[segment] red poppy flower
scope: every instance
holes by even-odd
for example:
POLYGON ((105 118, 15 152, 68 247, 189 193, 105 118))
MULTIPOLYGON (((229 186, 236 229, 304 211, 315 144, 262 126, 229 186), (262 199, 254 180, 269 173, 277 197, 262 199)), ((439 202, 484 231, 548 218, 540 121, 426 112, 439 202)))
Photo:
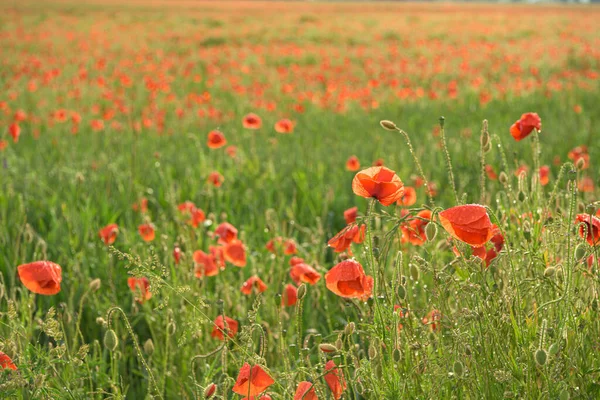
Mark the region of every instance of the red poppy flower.
POLYGON ((297 289, 294 285, 290 284, 287 284, 284 289, 282 296, 282 305, 285 306, 289 307, 295 305, 297 302, 297 289))
POLYGON ((255 289, 260 293, 261 293, 267 290, 267 286, 258 276, 254 275, 244 282, 241 288, 241 292, 246 295, 250 295, 252 292, 253 288, 257 288, 255 289))
POLYGON ((314 386, 311 382, 305 381, 299 383, 293 399, 294 400, 319 400, 314 390, 314 386))
POLYGON ((226 145, 227 141, 223 133, 217 130, 213 130, 208 133, 208 139, 207 144, 209 148, 213 149, 217 149, 222 147, 226 145))
POLYGON ((321 276, 315 269, 308 265, 303 263, 297 263, 292 266, 290 270, 290 276, 297 286, 301 283, 307 283, 313 285, 317 283, 320 280, 321 276))
POLYGON ((297 249, 296 244, 293 239, 287 239, 284 244, 284 255, 292 255, 297 253, 297 249))
MULTIPOLYGON (((394 305, 394 311, 398 314, 399 318, 405 318, 408 316, 409 312, 406 308, 404 308, 399 305, 394 305)), ((397 327, 398 331, 401 331, 403 328, 403 326, 400 322, 397 327)))
POLYGON ((595 217, 588 214, 578 214, 576 217, 576 222, 579 226, 579 235, 587 241, 590 246, 594 246, 600 242, 600 218, 595 217))
POLYGON ((27 118, 27 114, 24 110, 18 109, 14 116, 14 120, 18 122, 23 121, 25 121, 27 118))
POLYGON ((135 300, 140 303, 143 303, 151 298, 152 294, 149 289, 150 285, 148 278, 144 277, 138 278, 134 277, 130 277, 128 280, 128 285, 130 289, 135 295, 135 300))
POLYGON ((409 207, 415 204, 417 199, 416 190, 412 187, 408 186, 404 186, 404 193, 403 195, 397 202, 398 205, 409 207))
POLYGON ((245 363, 239 373, 235 384, 232 389, 232 391, 244 396, 255 396, 260 394, 266 390, 270 386, 274 383, 274 381, 269 374, 264 371, 258 364, 252 367, 247 363, 245 363))
POLYGON ((234 240, 225 245, 223 249, 223 254, 225 261, 239 267, 244 267, 246 264, 246 255, 245 248, 243 244, 240 240, 234 240))
POLYGON ((372 166, 383 166, 384 164, 384 160, 381 158, 380 158, 376 160, 372 163, 372 166))
POLYGON ((541 120, 537 113, 530 113, 532 112, 523 114, 519 120, 518 120, 511 126, 510 131, 511 134, 516 141, 520 141, 526 137, 535 129, 540 132, 541 128, 541 120))
POLYGON ((229 146, 226 148, 226 152, 230 158, 235 158, 237 153, 237 147, 235 146, 229 146))
POLYGON ((549 183, 549 179, 550 167, 548 166, 543 166, 539 168, 539 174, 540 184, 543 186, 547 185, 549 183))
POLYGON ((0 352, 0 368, 7 369, 17 370, 17 366, 13 363, 11 358, 7 355, 1 351, 0 352))
POLYGON ((134 211, 138 211, 142 213, 146 213, 148 210, 148 201, 146 198, 142 198, 138 203, 134 203, 132 206, 132 208, 134 211))
POLYGON ((9 126, 9 133, 12 138, 14 143, 17 143, 19 139, 21 133, 21 129, 18 123, 16 121, 9 126))
POLYGON ((349 171, 356 171, 360 169, 360 163, 357 157, 353 155, 349 157, 346 163, 346 169, 349 171))
POLYGON ((487 164, 489 165, 485 165, 485 171, 487 175, 488 179, 493 180, 497 180, 498 178, 498 177, 494 169, 491 165, 487 164))
POLYGON ((594 191, 594 182, 592 178, 586 176, 581 179, 578 184, 578 190, 585 193, 590 193, 594 191))
POLYGON ((359 226, 355 224, 352 224, 347 226, 343 229, 331 239, 328 242, 328 246, 332 247, 335 252, 343 252, 349 249, 352 242, 359 244, 364 241, 366 225, 363 224, 359 226))
POLYGON ((425 227, 427 226, 431 219, 432 214, 430 210, 422 210, 413 218, 406 224, 401 227, 402 233, 402 242, 405 243, 409 242, 414 245, 419 246, 425 243, 427 239, 426 240, 425 227))
POLYGON ((138 230, 140 235, 144 241, 149 242, 154 240, 155 238, 155 232, 154 225, 152 224, 142 224, 138 226, 138 230))
POLYGON ((215 262, 215 257, 211 254, 207 254, 200 250, 196 250, 193 255, 193 259, 195 264, 195 275, 197 278, 201 278, 204 276, 215 276, 218 274, 219 270, 215 262))
POLYGON ((191 212, 191 216, 189 220, 188 219, 188 224, 196 228, 202 223, 206 220, 205 214, 204 211, 198 208, 194 208, 191 212))
POLYGON ((583 170, 589 167, 589 155, 587 146, 583 145, 573 148, 568 154, 568 158, 572 160, 574 164, 582 163, 581 164, 583 170))
POLYGON ((181 249, 179 247, 175 247, 173 251, 173 255, 175 262, 176 266, 177 265, 179 264, 181 259, 182 253, 181 249))
POLYGON ((329 360, 325 366, 325 370, 328 371, 324 376, 326 382, 331 391, 332 395, 335 400, 339 400, 342 396, 343 393, 346 388, 346 383, 341 370, 337 368, 333 360, 329 360))
POLYGON ((304 259, 300 257, 292 257, 289 261, 289 265, 292 266, 298 264, 300 264, 305 263, 304 259))
POLYGON ((219 225, 215 230, 215 234, 218 238, 218 243, 219 243, 224 245, 233 241, 237 239, 238 231, 234 226, 229 223, 225 222, 219 225))
POLYGON ((243 127, 248 129, 252 129, 254 130, 258 129, 262 126, 262 122, 261 118, 257 115, 253 113, 248 113, 243 119, 243 127))
POLYGON ((214 260, 215 263, 219 268, 224 269, 225 267, 224 246, 211 246, 213 245, 209 246, 209 251, 214 260))
POLYGON ((213 329, 211 333, 211 337, 216 338, 222 341, 225 339, 224 334, 225 333, 231 338, 235 337, 239 329, 239 325, 237 321, 226 316, 224 320, 222 314, 214 320, 214 325, 213 329), (227 326, 224 325, 227 324, 227 326))
POLYGON ((196 205, 192 202, 190 201, 186 201, 184 202, 179 204, 177 207, 180 212, 186 214, 186 213, 190 213, 194 210, 196 209, 196 205))
POLYGON ((485 207, 474 204, 453 207, 444 211, 439 214, 441 224, 447 232, 455 238, 468 244, 475 247, 481 247, 490 240, 493 235, 493 228, 485 207))
POLYGON ((8 142, 4 140, 0 139, 0 151, 4 151, 8 146, 8 142))
POLYGON ((373 283, 373 278, 366 275, 361 264, 352 259, 348 259, 341 262, 328 271, 325 276, 326 286, 331 291, 339 296, 346 298, 356 298, 365 301, 372 295, 373 283))
POLYGON ((38 261, 18 266, 18 274, 21 281, 25 287, 34 293, 45 295, 54 295, 60 292, 60 284, 62 280, 62 270, 59 265, 49 261, 38 261))
POLYGON ((425 325, 429 325, 431 330, 435 332, 435 331, 439 331, 441 328, 441 323, 442 315, 440 311, 436 309, 432 309, 428 314, 428 315, 422 318, 422 323, 425 325))
POLYGON ((383 206, 388 206, 399 200, 404 194, 404 185, 394 171, 384 167, 371 167, 356 174, 353 180, 352 185, 353 192, 359 196, 367 198, 376 198, 383 206))
POLYGON ((216 187, 220 187, 224 181, 224 177, 218 172, 214 171, 209 174, 208 179, 207 179, 209 183, 216 187))
POLYGON ((294 129, 294 125, 292 121, 288 119, 280 119, 275 125, 275 131, 283 134, 292 133, 294 129))
POLYGON ((344 211, 344 218, 346 222, 346 224, 350 224, 355 222, 357 217, 358 207, 353 207, 344 211))
POLYGON ((99 231, 99 235, 102 240, 105 244, 106 245, 110 245, 114 243, 117 237, 119 230, 118 225, 113 223, 108 225, 104 227, 99 231))

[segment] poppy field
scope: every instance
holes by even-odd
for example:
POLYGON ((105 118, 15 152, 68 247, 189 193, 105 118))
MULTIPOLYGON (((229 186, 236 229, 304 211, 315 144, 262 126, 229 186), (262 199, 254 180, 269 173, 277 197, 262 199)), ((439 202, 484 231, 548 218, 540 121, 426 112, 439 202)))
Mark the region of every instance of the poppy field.
POLYGON ((594 6, 453 4, 116 0, 27 2, 0 2, 0 398, 15 399, 470 399, 594 399, 600 397, 600 175, 598 171, 600 152, 600 8, 594 6))

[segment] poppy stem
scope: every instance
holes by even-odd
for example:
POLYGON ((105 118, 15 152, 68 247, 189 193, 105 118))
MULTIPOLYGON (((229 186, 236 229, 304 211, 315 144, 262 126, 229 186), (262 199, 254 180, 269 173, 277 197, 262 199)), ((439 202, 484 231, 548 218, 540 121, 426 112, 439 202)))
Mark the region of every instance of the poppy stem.
POLYGON ((460 203, 456 187, 451 160, 446 141, 445 134, 444 121, 444 117, 440 117, 440 122, 442 145, 445 157, 448 175, 451 186, 452 187, 456 202, 458 206, 460 203))
MULTIPOLYGON (((377 263, 376 263, 373 251, 373 240, 372 236, 373 224, 373 212, 375 207, 376 199, 372 198, 368 203, 366 219, 367 217, 367 250, 370 269, 374 279, 373 291, 375 311, 378 315, 380 320, 383 321, 383 316, 379 307, 378 298, 380 275, 380 271, 377 263)), ((385 341, 385 327, 383 323, 381 327, 383 337, 385 341)))
POLYGON ((435 206, 435 203, 433 199, 433 195, 428 181, 414 149, 411 142, 408 134, 400 128, 396 127, 395 129, 403 135, 405 139, 410 152, 417 167, 419 174, 420 174, 426 188, 428 197, 432 206, 435 206))
POLYGON ((485 157, 486 153, 485 146, 491 147, 489 141, 490 143, 488 128, 488 121, 484 120, 482 124, 482 132, 480 142, 480 194, 481 192, 480 203, 485 204, 486 191, 486 187, 485 183, 486 179, 485 164, 485 157))

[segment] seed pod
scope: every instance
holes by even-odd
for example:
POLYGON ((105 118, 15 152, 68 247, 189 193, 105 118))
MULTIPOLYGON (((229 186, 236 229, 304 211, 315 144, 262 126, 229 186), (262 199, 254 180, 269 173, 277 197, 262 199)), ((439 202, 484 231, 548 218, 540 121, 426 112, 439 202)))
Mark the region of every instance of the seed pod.
POLYGON ((582 243, 581 243, 576 247, 575 252, 575 259, 578 261, 584 258, 586 254, 586 246, 582 243))
POLYGON ((319 345, 319 348, 322 352, 327 353, 334 353, 338 351, 338 348, 332 344, 327 343, 323 343, 319 345))
POLYGON ((305 284, 302 284, 298 287, 297 292, 297 297, 300 301, 301 300, 305 297, 307 289, 305 284))
POLYGON ((397 290, 398 297, 403 300, 406 298, 406 288, 403 286, 399 286, 397 290))
POLYGON ((464 372, 464 368, 463 364, 460 361, 456 361, 453 366, 453 371, 456 376, 461 377, 463 377, 462 376, 464 372))
POLYGON ((152 339, 148 339, 144 344, 144 350, 146 354, 151 355, 152 355, 155 349, 152 339))
POLYGON ((114 352, 116 349, 118 345, 118 339, 116 334, 114 330, 110 329, 105 333, 104 340, 104 345, 109 351, 114 352))
POLYGON ((431 222, 426 225, 425 230, 425 234, 428 241, 433 241, 435 238, 437 234, 438 230, 437 224, 431 222))
POLYGON ((381 122, 380 120, 380 125, 385 129, 389 131, 395 131, 397 128, 396 124, 394 122, 387 120, 382 120, 381 122))
POLYGON ((547 267, 544 271, 544 276, 548 278, 554 276, 556 272, 556 270, 555 268, 550 266, 551 267, 547 267))
POLYGON ((547 354, 545 350, 543 349, 538 349, 535 353, 535 359, 537 364, 541 366, 545 365, 547 360, 547 354))
POLYGON ((217 385, 214 383, 210 383, 206 388, 204 391, 204 398, 206 399, 210 399, 215 394, 217 389, 217 385))
POLYGON ((411 263, 409 266, 410 268, 410 273, 411 277, 414 281, 418 281, 418 280, 420 276, 420 270, 418 266, 414 264, 411 263))
POLYGON ((89 284, 89 289, 93 292, 95 292, 100 289, 101 285, 101 280, 99 278, 92 280, 89 284))

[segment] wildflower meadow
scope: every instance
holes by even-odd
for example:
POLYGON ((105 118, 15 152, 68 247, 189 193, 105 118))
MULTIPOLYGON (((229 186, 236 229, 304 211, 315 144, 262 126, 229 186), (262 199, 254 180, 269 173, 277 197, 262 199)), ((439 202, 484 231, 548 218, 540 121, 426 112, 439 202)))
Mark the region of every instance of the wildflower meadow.
POLYGON ((297 400, 430 399, 600 399, 600 160, 600 8, 593 5, 523 4, 115 0, 27 0, 0 2, 0 399, 292 399, 297 400))

